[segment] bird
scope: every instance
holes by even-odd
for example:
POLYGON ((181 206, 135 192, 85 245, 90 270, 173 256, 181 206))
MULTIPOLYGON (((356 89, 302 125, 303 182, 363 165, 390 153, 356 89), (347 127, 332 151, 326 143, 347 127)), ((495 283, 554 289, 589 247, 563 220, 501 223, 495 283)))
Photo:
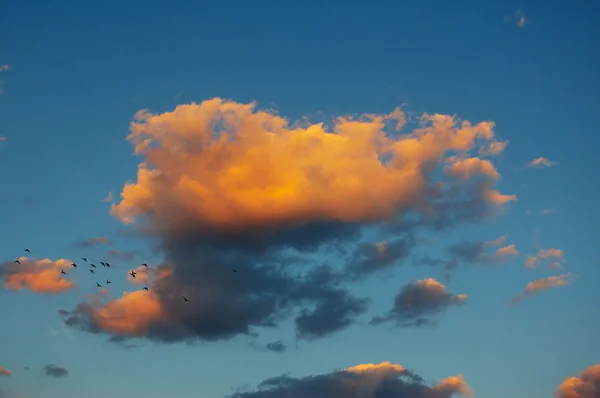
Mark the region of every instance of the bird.
POLYGON ((61 270, 61 274, 66 275, 66 272, 63 270, 61 270))
POLYGON ((70 264, 72 265, 72 267, 76 268, 77 266, 77 264, 75 263, 70 264))
POLYGON ((102 261, 100 261, 100 263, 102 266, 106 266, 106 263, 102 261))
POLYGON ((83 261, 87 262, 87 258, 82 258, 83 261))
POLYGON ((109 267, 110 269, 110 264, 107 262, 105 263, 106 267, 109 267))
POLYGON ((107 279, 106 282, 106 284, 111 284, 112 282, 107 279))
POLYGON ((147 263, 143 263, 142 266, 147 267, 148 267, 147 263))
POLYGON ((21 264, 19 260, 18 259, 14 261, 16 262, 14 263, 21 264))
POLYGON ((185 297, 182 296, 182 297, 185 302, 189 302, 190 300, 185 297))
POLYGON ((91 263, 90 262, 90 266, 93 268, 96 268, 96 265, 95 265, 91 263))
POLYGON ((130 274, 134 279, 137 273, 136 272, 132 270, 130 273, 130 274))
POLYGON ((143 290, 148 291, 149 290, 148 287, 144 287, 143 290))
POLYGON ((27 248, 24 250, 29 253, 30 253, 30 250, 27 248))
POLYGON ((233 272, 236 273, 237 273, 236 269, 233 269, 233 272))
POLYGON ((96 285, 97 283, 97 287, 101 287, 101 286, 97 281, 96 285))
POLYGON ((94 274, 94 270, 93 269, 89 269, 90 273, 94 274))

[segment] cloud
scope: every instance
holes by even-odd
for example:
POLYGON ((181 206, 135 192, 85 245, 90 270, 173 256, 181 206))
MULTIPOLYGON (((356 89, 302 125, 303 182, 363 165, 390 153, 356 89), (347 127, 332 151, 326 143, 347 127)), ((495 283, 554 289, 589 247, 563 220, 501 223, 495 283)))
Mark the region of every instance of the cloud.
POLYGON ((596 364, 585 369, 579 377, 570 377, 564 380, 559 386, 554 395, 558 398, 596 398, 600 396, 600 364, 596 364))
POLYGON ((521 28, 522 28, 528 24, 528 21, 524 12, 522 9, 517 9, 515 13, 514 14, 505 16, 505 21, 514 23, 516 27, 521 28))
POLYGON ((123 251, 115 249, 110 249, 106 255, 106 257, 109 257, 115 259, 127 261, 131 261, 141 254, 141 251, 137 250, 123 251))
POLYGON ((487 147, 481 147, 478 152, 480 156, 496 156, 501 154, 505 150, 509 143, 509 140, 503 141, 492 140, 487 147))
POLYGON ((2 367, 0 367, 0 377, 3 376, 8 376, 12 375, 12 371, 9 370, 2 367))
POLYGON ((280 340, 272 342, 266 344, 265 348, 272 351, 280 353, 285 351, 288 347, 280 340))
POLYGON ((97 237, 87 240, 85 240, 74 243, 76 247, 84 248, 88 248, 103 244, 110 245, 112 240, 106 237, 97 237))
POLYGON ((526 257, 525 264, 528 268, 536 268, 545 260, 557 260, 551 262, 548 266, 549 268, 554 269, 562 268, 562 264, 566 262, 564 255, 564 251, 560 249, 551 248, 549 249, 540 249, 536 255, 531 255, 526 257))
POLYGON ((20 291, 26 288, 35 293, 46 294, 58 294, 72 289, 76 285, 61 274, 61 270, 70 267, 71 261, 66 259, 61 259, 54 261, 47 259, 37 260, 24 257, 19 257, 20 264, 10 261, 6 261, 0 264, 0 274, 5 288, 16 291, 20 291))
POLYGON ((158 341, 200 340, 209 341, 256 333, 259 329, 272 327, 293 316, 298 338, 320 338, 346 328, 368 309, 369 298, 354 296, 351 284, 382 270, 389 270, 403 259, 413 244, 413 235, 418 228, 446 229, 460 223, 480 221, 498 215, 515 196, 496 191, 499 174, 486 163, 468 154, 495 139, 493 122, 470 123, 451 116, 423 114, 416 129, 404 132, 405 115, 399 108, 388 114, 338 117, 330 126, 305 122, 292 123, 270 111, 257 110, 254 104, 242 104, 217 98, 197 104, 179 105, 174 111, 161 114, 138 111, 129 138, 141 159, 136 182, 126 183, 110 213, 155 241, 165 260, 157 268, 173 270, 168 276, 151 281, 150 294, 134 292, 105 304, 81 303, 76 309, 60 311, 66 323, 93 333, 146 338, 158 341), (315 265, 308 259, 317 252, 348 260, 344 269, 315 265), (125 315, 138 306, 147 309, 137 314, 134 325, 125 315), (367 229, 370 236, 387 236, 387 240, 364 241, 367 229))
POLYGON ((551 161, 548 159, 544 157, 539 157, 535 159, 534 159, 529 163, 525 166, 528 168, 545 168, 554 166, 558 164, 557 162, 551 161))
POLYGON ((101 202, 105 202, 105 203, 114 201, 113 200, 113 193, 112 191, 108 193, 107 197, 102 200, 101 201, 101 202))
POLYGON ((514 244, 500 247, 495 250, 493 248, 504 244, 506 240, 507 236, 502 236, 497 239, 492 241, 487 241, 473 242, 465 241, 454 244, 448 247, 448 252, 451 258, 446 263, 446 269, 454 269, 459 263, 463 263, 475 265, 480 264, 484 265, 497 264, 504 262, 511 257, 517 256, 518 252, 514 244))
POLYGON ((69 372, 68 371, 65 367, 59 366, 53 364, 49 364, 44 367, 44 371, 45 375, 59 378, 67 376, 69 372))
POLYGON ((8 71, 8 70, 12 69, 10 65, 6 64, 2 64, 1 66, 0 64, 0 72, 8 71))
POLYGON ((535 211, 529 210, 526 211, 526 214, 530 216, 541 215, 548 215, 556 213, 556 209, 543 209, 536 213, 535 211))
POLYGON ((556 276, 553 276, 546 278, 539 279, 535 281, 528 283, 523 291, 516 296, 511 299, 510 302, 512 304, 519 302, 528 297, 539 292, 550 288, 554 288, 558 287, 565 286, 573 280, 574 276, 570 273, 567 273, 556 276))
POLYGON ((0 136, 0 146, 2 146, 2 145, 7 139, 6 137, 2 136, 0 136))
POLYGON ((439 381, 430 387, 423 383, 423 378, 400 365, 393 364, 389 362, 383 362, 379 364, 365 364, 339 370, 332 373, 296 378, 285 375, 264 380, 255 391, 243 392, 236 392, 229 398, 273 398, 277 397, 298 398, 310 396, 312 398, 370 398, 375 396, 383 398, 449 398, 457 394, 473 396, 472 390, 461 375, 447 378, 439 381))
POLYGON ((457 306, 465 304, 467 295, 460 294, 456 295, 448 292, 446 287, 434 279, 428 279, 415 281, 405 285, 395 297, 393 307, 386 315, 373 317, 371 324, 376 325, 387 322, 394 322, 397 326, 404 327, 422 326, 428 324, 435 323, 433 317, 453 306, 457 306))

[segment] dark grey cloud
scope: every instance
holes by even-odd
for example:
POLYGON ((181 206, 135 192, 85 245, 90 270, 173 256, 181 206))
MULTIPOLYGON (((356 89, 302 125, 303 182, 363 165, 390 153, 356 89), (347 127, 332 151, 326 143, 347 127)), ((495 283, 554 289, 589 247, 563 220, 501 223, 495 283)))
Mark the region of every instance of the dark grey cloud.
POLYGON ((49 364, 44 367, 44 373, 45 375, 58 378, 67 376, 69 372, 66 368, 52 364, 49 364))
POLYGON ((464 380, 459 377, 452 383, 443 381, 433 386, 429 386, 425 384, 422 377, 397 365, 386 363, 362 370, 342 370, 326 374, 296 378, 284 375, 265 380, 253 391, 240 391, 228 396, 231 398, 343 398, 449 398, 457 394, 471 395, 470 389, 464 380))
POLYGON ((83 240, 75 242, 75 247, 82 248, 89 248, 94 247, 100 245, 107 245, 111 244, 111 239, 110 239, 106 237, 97 237, 95 238, 90 239, 86 240, 83 240))
POLYGON ((279 353, 284 352, 287 348, 287 346, 280 340, 276 340, 278 341, 271 342, 266 344, 265 348, 271 351, 277 352, 279 353))
POLYGON ((400 327, 417 327, 436 323, 435 317, 450 307, 462 305, 465 303, 466 296, 453 294, 447 291, 446 287, 440 283, 432 279, 423 280, 412 282, 404 286, 394 298, 393 307, 384 315, 374 317, 371 321, 371 325, 378 325, 383 323, 390 322, 400 327))

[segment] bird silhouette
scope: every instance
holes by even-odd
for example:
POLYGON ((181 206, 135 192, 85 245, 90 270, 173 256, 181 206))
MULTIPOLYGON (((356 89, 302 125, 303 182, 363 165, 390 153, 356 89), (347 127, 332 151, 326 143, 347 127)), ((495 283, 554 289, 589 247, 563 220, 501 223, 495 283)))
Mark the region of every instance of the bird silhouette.
POLYGON ((82 258, 83 261, 87 262, 87 258, 82 258))
POLYGON ((18 259, 14 261, 15 263, 20 264, 21 264, 19 260, 18 259))
POLYGON ((105 263, 106 267, 109 267, 110 269, 110 264, 107 262, 105 263))
POLYGON ((130 275, 134 278, 135 278, 137 273, 136 272, 132 270, 130 273, 130 275))
POLYGON ((29 249, 27 248, 24 250, 29 253, 31 253, 29 249))
POLYGON ((107 279, 106 282, 106 284, 111 284, 112 282, 107 279))
POLYGON ((98 283, 96 283, 97 287, 101 287, 102 286, 98 283))
POLYGON ((96 265, 91 263, 90 264, 90 265, 92 268, 96 268, 96 265))
POLYGON ((72 267, 76 268, 78 265, 75 263, 70 264, 72 265, 72 267))
POLYGON ((93 269, 89 269, 90 273, 94 274, 94 270, 93 269))
POLYGON ((61 270, 61 274, 66 275, 66 272, 63 270, 61 270))
POLYGON ((182 296, 182 297, 185 302, 189 302, 190 300, 185 297, 182 296))
POLYGON ((237 270, 235 269, 232 270, 234 271, 232 272, 237 273, 237 270))
POLYGON ((148 287, 144 287, 143 290, 148 291, 149 290, 148 287))
POLYGON ((102 266, 106 266, 106 263, 102 261, 100 261, 100 263, 102 266))

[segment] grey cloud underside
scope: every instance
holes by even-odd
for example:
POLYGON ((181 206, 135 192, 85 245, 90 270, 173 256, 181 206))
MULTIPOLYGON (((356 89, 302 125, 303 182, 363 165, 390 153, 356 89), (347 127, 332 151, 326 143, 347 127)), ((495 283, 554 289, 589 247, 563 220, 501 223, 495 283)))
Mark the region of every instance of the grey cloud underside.
POLYGON ((424 384, 421 377, 409 371, 405 371, 400 374, 376 375, 365 373, 356 373, 343 371, 322 375, 310 376, 302 378, 294 378, 285 375, 264 380, 255 391, 237 392, 229 396, 229 398, 324 398, 448 398, 452 397, 452 392, 434 389, 424 384))
POLYGON ((419 327, 436 323, 436 316, 453 306, 463 305, 464 301, 457 296, 449 292, 444 292, 428 289, 423 285, 413 282, 404 286, 395 297, 392 308, 386 314, 374 317, 370 323, 374 325, 390 322, 400 327, 419 327))
MULTIPOLYGON (((485 180, 470 184, 451 185, 449 189, 432 186, 420 203, 428 203, 399 213, 388 221, 370 224, 318 221, 229 231, 198 227, 199 222, 189 226, 190 215, 178 213, 176 223, 166 224, 151 216, 143 227, 166 257, 163 265, 174 269, 173 275, 156 282, 152 287, 171 319, 169 323, 154 323, 142 337, 152 340, 166 342, 203 340, 212 341, 227 339, 240 335, 250 336, 259 328, 273 328, 285 319, 294 316, 297 338, 310 340, 324 337, 350 326, 369 309, 370 299, 352 294, 352 284, 380 272, 393 269, 409 255, 416 242, 414 235, 419 228, 443 229, 461 222, 476 221, 495 214, 478 192, 491 184, 485 180), (372 244, 358 244, 366 227, 385 235, 388 242, 387 251, 383 256, 372 249, 372 244), (304 257, 325 250, 335 258, 347 258, 347 265, 342 270, 313 264, 304 257), (181 295, 190 299, 190 303, 183 303, 181 295)), ((66 324, 93 333, 105 333, 93 321, 89 304, 82 303, 77 308, 60 312, 66 324)), ((122 340, 129 336, 116 336, 122 340)))
POLYGON ((55 377, 64 377, 68 375, 68 370, 62 367, 51 364, 44 366, 44 374, 48 376, 55 377))
POLYGON ((284 352, 287 348, 287 346, 280 340, 272 342, 266 344, 265 348, 271 351, 278 352, 284 352))

